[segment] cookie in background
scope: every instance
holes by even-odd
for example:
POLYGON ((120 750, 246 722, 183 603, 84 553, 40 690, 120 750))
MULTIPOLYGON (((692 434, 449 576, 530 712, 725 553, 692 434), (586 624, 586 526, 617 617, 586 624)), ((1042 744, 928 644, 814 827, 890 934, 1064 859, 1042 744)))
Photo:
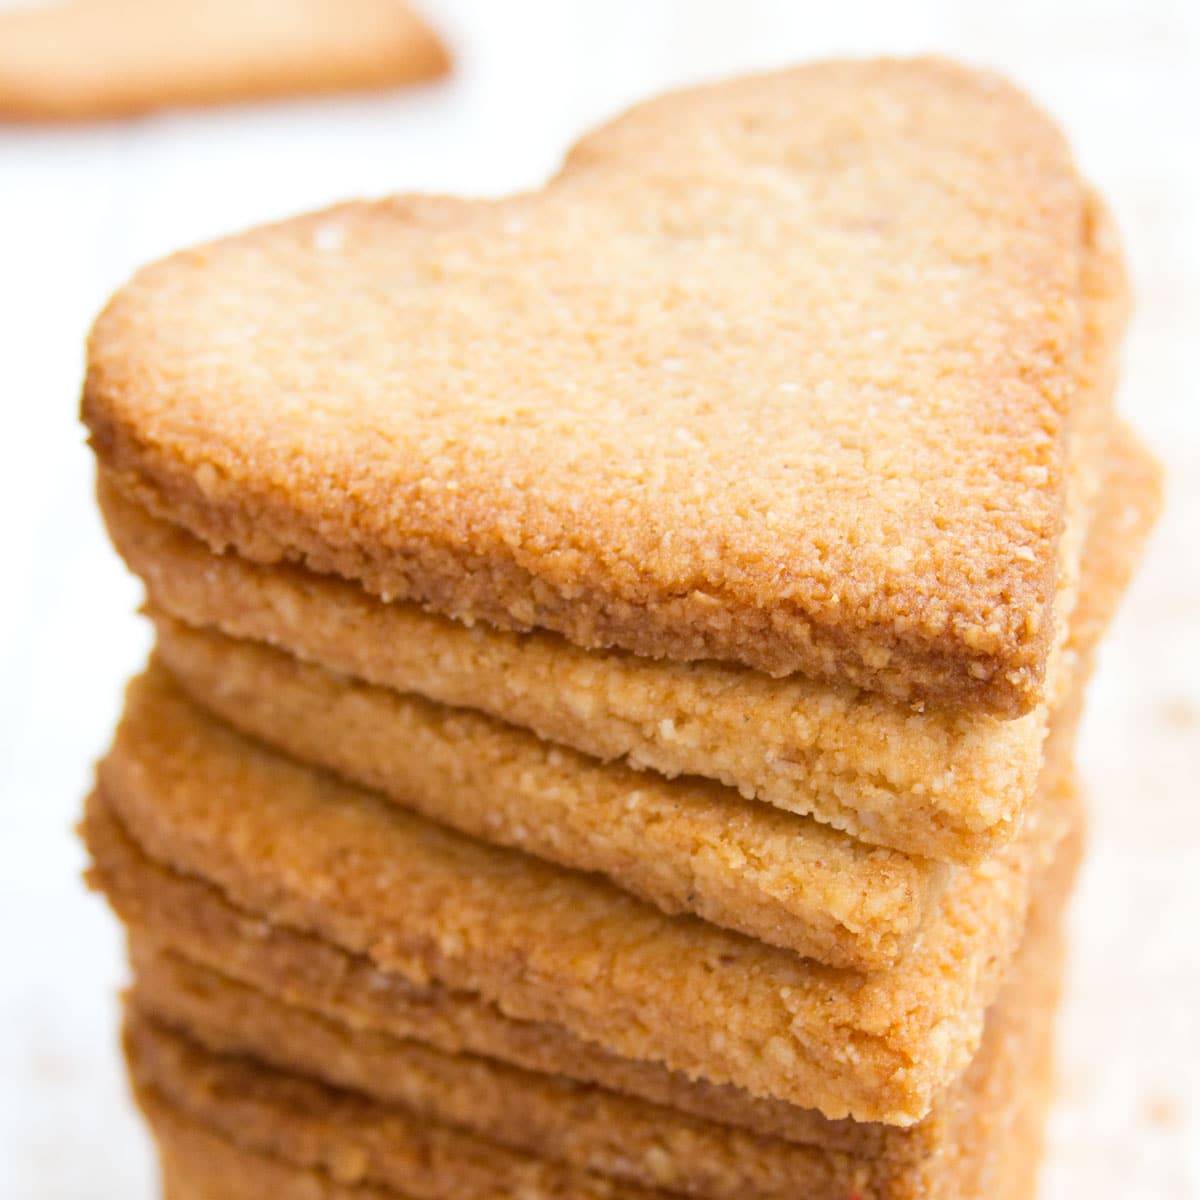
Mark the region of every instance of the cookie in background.
POLYGON ((128 116, 166 108, 200 106, 283 97, 384 89, 434 79, 448 73, 452 60, 442 41, 403 0, 73 0, 64 4, 0 12, 0 119, 39 121, 82 121, 128 116))

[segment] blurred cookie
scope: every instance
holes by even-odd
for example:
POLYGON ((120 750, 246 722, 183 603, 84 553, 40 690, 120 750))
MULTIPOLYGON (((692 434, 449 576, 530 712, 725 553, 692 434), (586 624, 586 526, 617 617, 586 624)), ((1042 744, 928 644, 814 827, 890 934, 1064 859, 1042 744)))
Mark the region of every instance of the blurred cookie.
POLYGON ((65 4, 0 13, 0 118, 43 120, 80 120, 133 114, 166 107, 204 105, 272 97, 381 88, 438 77, 449 69, 450 59, 443 44, 416 13, 400 0, 74 0, 65 4))

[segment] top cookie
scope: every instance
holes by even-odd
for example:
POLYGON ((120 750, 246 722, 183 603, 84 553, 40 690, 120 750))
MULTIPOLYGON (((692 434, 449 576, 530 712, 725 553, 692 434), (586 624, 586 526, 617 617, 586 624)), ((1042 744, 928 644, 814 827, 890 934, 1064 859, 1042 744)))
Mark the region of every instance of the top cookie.
POLYGON ((1067 451, 1081 339, 1079 300, 1084 194, 1061 135, 1018 91, 992 76, 928 60, 828 64, 686 92, 643 105, 584 139, 545 190, 492 203, 409 197, 347 205, 180 254, 142 271, 105 309, 92 333, 83 410, 98 454, 126 496, 208 541, 259 561, 292 559, 460 619, 555 630, 585 647, 619 646, 640 655, 731 660, 777 675, 800 672, 910 699, 934 699, 1016 714, 1036 703, 1052 636, 1067 451))

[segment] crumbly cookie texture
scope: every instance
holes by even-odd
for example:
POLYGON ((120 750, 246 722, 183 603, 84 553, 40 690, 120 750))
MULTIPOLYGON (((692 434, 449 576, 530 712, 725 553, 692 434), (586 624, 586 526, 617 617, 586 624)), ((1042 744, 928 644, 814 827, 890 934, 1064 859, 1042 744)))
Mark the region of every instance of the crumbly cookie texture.
MULTIPOLYGON (((1029 1064, 1047 1040, 1062 952, 1056 923, 1062 895, 1043 895, 1001 996, 989 1014, 983 1044, 964 1077, 940 1098, 927 1120, 907 1130, 888 1129, 883 1140, 894 1152, 868 1158, 831 1149, 818 1141, 804 1146, 699 1121, 656 1105, 548 1075, 531 1074, 472 1057, 443 1055, 422 1046, 355 1031, 278 1002, 179 959, 140 961, 127 1038, 134 1078, 181 1114, 252 1152, 269 1153, 301 1165, 354 1164, 353 1182, 401 1181, 406 1148, 427 1139, 434 1160, 455 1129, 468 1136, 468 1165, 493 1146, 576 1171, 597 1172, 619 1184, 719 1200, 804 1196, 841 1200, 848 1194, 905 1198, 964 1195, 965 1172, 983 1170, 981 1159, 1001 1160, 1003 1141, 1033 1097, 1024 1085, 1029 1064)), ((501 1153, 495 1179, 501 1183, 508 1158, 501 1153)))
POLYGON ((1060 911, 1073 863, 1067 854, 1035 904, 1020 953, 988 1018, 981 1047, 964 1076, 939 1097, 930 1116, 912 1128, 875 1127, 856 1152, 847 1152, 840 1123, 816 1123, 811 1141, 795 1143, 704 1120, 611 1091, 466 1055, 446 1055, 420 1043, 354 1028, 258 992, 167 951, 136 953, 129 1039, 134 1075, 178 1110, 244 1147, 303 1161, 295 1142, 318 1125, 304 1145, 327 1145, 331 1157, 353 1144, 363 1180, 383 1174, 376 1165, 387 1151, 374 1135, 389 1118, 400 1124, 402 1146, 411 1141, 405 1115, 462 1130, 487 1143, 631 1184, 717 1200, 806 1197, 956 1197, 994 1192, 967 1188, 967 1179, 986 1179, 1007 1160, 1017 1119, 1032 1103, 1029 1063, 1043 1061, 1061 961, 1060 911), (348 1094, 376 1101, 369 1107, 342 1099, 348 1094))
POLYGON ((431 1114, 378 1103, 343 1090, 337 1091, 295 1074, 267 1071, 251 1062, 206 1055, 195 1046, 134 1018, 126 1028, 126 1054, 137 1098, 147 1100, 152 1128, 156 1111, 165 1106, 175 1116, 256 1157, 262 1155, 345 1188, 382 1188, 401 1196, 480 1200, 496 1197, 576 1197, 586 1200, 623 1196, 670 1200, 669 1192, 606 1180, 602 1174, 515 1150, 439 1121, 431 1114))
MULTIPOLYGON (((919 1147, 900 1126, 827 1119, 815 1111, 779 1101, 752 1097, 742 1089, 668 1071, 660 1064, 621 1057, 592 1042, 579 1039, 561 1025, 510 1018, 479 996, 381 971, 368 957, 350 953, 330 941, 278 925, 232 905, 215 886, 169 869, 147 858, 96 796, 89 803, 83 828, 92 862, 89 878, 129 929, 131 954, 141 997, 160 996, 163 972, 198 963, 226 978, 347 1027, 405 1041, 417 1040, 450 1054, 480 1056, 542 1074, 561 1075, 716 1123, 799 1144, 816 1144, 857 1156, 899 1160, 906 1146, 919 1147)), ((1054 876, 1064 890, 1078 856, 1081 839, 1076 835, 1055 860, 1054 876)))
MULTIPOLYGON (((854 689, 794 677, 777 681, 752 670, 709 662, 677 663, 612 652, 589 652, 547 633, 517 634, 454 622, 405 603, 382 603, 354 584, 289 566, 254 564, 236 554, 213 555, 194 537, 125 500, 101 471, 98 496, 112 539, 132 570, 142 577, 153 605, 196 626, 212 626, 232 636, 263 641, 339 673, 443 703, 474 708, 597 758, 617 758, 667 774, 709 777, 789 811, 809 812, 862 838, 938 859, 977 860, 1013 833, 1035 785, 1046 720, 1064 680, 1063 655, 1052 655, 1048 697, 1035 712, 1013 721, 958 708, 930 707, 923 711, 854 689)), ((1060 578, 1061 640, 1073 623, 1081 555, 1106 471, 1121 470, 1111 459, 1140 453, 1126 431, 1113 432, 1110 401, 1113 351, 1124 308, 1124 277, 1112 225, 1099 201, 1091 197, 1085 248, 1085 313, 1089 321, 1081 383, 1084 398, 1071 448, 1068 533, 1063 540, 1060 578)), ((1110 556, 1135 554, 1134 548, 1104 546, 1110 556)))
MULTIPOLYGON (((713 664, 674 664, 582 651, 551 635, 514 635, 465 627, 401 604, 383 605, 352 585, 288 567, 259 567, 231 554, 214 556, 194 538, 126 503, 101 482, 102 505, 115 543, 146 585, 151 605, 195 626, 216 628, 242 639, 241 645, 190 631, 156 613, 160 655, 192 697, 240 729, 475 835, 608 876, 673 912, 683 909, 835 965, 873 968, 892 960, 915 930, 935 887, 932 868, 851 845, 806 823, 779 821, 762 807, 697 783, 698 774, 743 787, 752 796, 918 857, 976 862, 1013 835, 1035 785, 1051 703, 1016 721, 934 708, 920 714, 881 697, 713 664), (590 755, 656 769, 640 775, 591 761, 489 721, 393 694, 395 690, 481 710, 590 755), (769 897, 772 856, 745 841, 755 829, 789 831, 788 864, 769 897), (654 854, 629 853, 627 838, 650 834, 654 854), (250 637, 291 652, 286 657, 244 644, 250 637), (331 668, 336 678, 295 661, 290 655, 331 668), (472 789, 471 772, 489 782, 472 789), (660 774, 686 777, 667 785, 660 774)), ((1102 487, 1078 572, 1082 582, 1056 658, 1056 690, 1068 692, 1133 568, 1158 502, 1151 461, 1126 429, 1106 439, 1102 487)))
POLYGON ((963 1069, 978 1044, 983 1018, 1019 940, 1033 885, 1070 820, 1065 752, 1049 766, 1045 804, 1036 805, 1021 838, 981 867, 955 875, 905 957, 893 969, 868 975, 825 967, 691 918, 670 918, 601 880, 472 840, 399 810, 386 800, 269 752, 208 717, 186 700, 164 672, 153 668, 131 685, 118 737, 97 775, 103 800, 153 859, 213 881, 236 903, 270 920, 312 932, 374 959, 381 969, 479 994, 513 1017, 557 1023, 620 1054, 839 1116, 909 1125, 926 1115, 934 1095, 963 1069))
MULTIPOLYGON (((469 711, 451 709, 337 676, 264 646, 197 629, 157 614, 157 655, 189 697, 236 728, 284 752, 382 792, 405 808, 489 842, 521 849, 558 864, 597 872, 667 912, 691 912, 717 924, 836 966, 873 971, 892 964, 911 942, 944 885, 948 871, 922 859, 874 847, 824 826, 740 799, 734 792, 690 778, 673 780, 600 763, 469 711)), ((1113 606, 1141 545, 1156 492, 1136 474, 1149 468, 1137 447, 1122 439, 1110 467, 1063 658, 1071 683, 1068 708, 1090 669, 1092 645, 1113 606), (1075 625, 1091 634, 1086 642, 1076 636, 1075 625)))
POLYGON ((691 777, 673 780, 588 758, 482 716, 342 679, 257 643, 237 641, 158 616, 156 656, 191 699, 240 730, 300 759, 382 792, 400 806, 493 844, 509 846, 578 870, 595 871, 668 913, 690 912, 714 923, 835 966, 877 969, 891 964, 913 939, 951 872, 946 866, 862 842, 812 820, 742 799, 730 789, 691 777))
MULTIPOLYGON (((326 1172, 295 1166, 288 1161, 245 1149, 181 1114, 149 1090, 137 1097, 157 1141, 163 1180, 169 1200, 256 1200, 271 1195, 311 1197, 315 1200, 405 1200, 404 1194, 372 1184, 347 1184, 326 1172)), ((1048 1104, 1051 1081, 1050 1039, 1037 1047, 1032 1066, 1026 1070, 1026 1105, 986 1162, 987 1174, 981 1181, 968 1165, 948 1167, 946 1174, 958 1191, 921 1193, 923 1198, 986 1195, 992 1200, 1026 1200, 1033 1192, 1040 1158, 1041 1128, 1048 1104)), ((545 1175, 532 1172, 537 1182, 527 1190, 487 1190, 483 1195, 509 1200, 572 1200, 597 1194, 587 1190, 545 1191, 545 1175)), ((663 1194, 604 1181, 606 1197, 651 1197, 663 1194)), ((853 1192, 862 1200, 892 1200, 892 1192, 853 1192)), ((453 1190, 432 1192, 435 1200, 471 1196, 476 1193, 453 1190)), ((805 1193, 814 1200, 844 1200, 844 1192, 835 1197, 832 1193, 805 1193)))
POLYGON ((566 1075, 584 1083, 593 1083, 709 1120, 796 1142, 808 1142, 825 1130, 844 1149, 862 1151, 876 1132, 894 1127, 846 1121, 831 1123, 810 1110, 754 1097, 739 1089, 673 1073, 655 1063, 628 1060, 576 1037, 560 1025, 511 1019, 478 996, 381 972, 366 956, 351 954, 334 943, 276 925, 231 904, 216 887, 159 865, 146 857, 96 796, 89 802, 83 829, 92 862, 88 878, 130 930, 132 959, 144 984, 150 975, 149 958, 178 953, 236 980, 357 1029, 371 1029, 399 1039, 418 1039, 452 1054, 469 1053, 511 1063, 531 1071, 566 1075))
POLYGON ((1036 705, 1051 644, 1069 429, 1078 397, 1085 195, 1059 131, 1017 90, 992 75, 922 59, 826 64, 685 92, 643 105, 584 139, 544 191, 491 203, 417 197, 353 204, 186 252, 142 271, 106 308, 91 336, 83 410, 99 457, 124 495, 219 547, 260 562, 295 561, 465 621, 557 631, 582 647, 619 646, 642 656, 721 660, 1015 715, 1036 705))
POLYGON ((50 6, 0 13, 0 119, 43 120, 81 120, 130 115, 164 107, 202 105, 303 94, 380 88, 434 78, 449 70, 450 58, 438 38, 402 0, 157 0, 72 0, 50 6))
MULTIPOLYGON (((135 1086, 135 1098, 156 1140, 166 1195, 172 1200, 258 1200, 273 1196, 318 1200, 472 1200, 670 1200, 668 1193, 625 1186, 475 1143, 452 1130, 437 1129, 397 1119, 376 1121, 363 1129, 361 1143, 334 1149, 324 1130, 284 1128, 276 1132, 274 1153, 248 1149, 172 1105, 154 1088, 135 1086), (375 1145, 387 1137, 394 1140, 379 1152, 375 1145), (410 1183, 402 1192, 396 1185, 401 1177, 410 1183), (361 1178, 363 1169, 369 1169, 374 1178, 361 1178), (301 1162, 285 1156, 289 1149, 301 1162)), ((257 1128, 243 1129, 243 1144, 257 1128)), ((365 1105, 356 1115, 366 1124, 365 1105)))

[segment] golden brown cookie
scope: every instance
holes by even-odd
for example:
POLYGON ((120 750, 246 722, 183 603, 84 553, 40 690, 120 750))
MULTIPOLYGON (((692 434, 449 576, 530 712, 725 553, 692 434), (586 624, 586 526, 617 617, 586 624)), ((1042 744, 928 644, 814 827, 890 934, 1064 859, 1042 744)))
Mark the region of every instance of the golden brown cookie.
MULTIPOLYGON (((829 1121, 816 1112, 779 1101, 756 1098, 739 1089, 673 1073, 654 1063, 628 1060, 578 1038, 559 1025, 513 1019, 479 997, 381 971, 366 957, 348 953, 331 942, 268 922, 229 903, 214 886, 165 868, 146 858, 100 803, 89 806, 84 831, 93 863, 89 877, 128 927, 139 996, 147 1007, 198 1029, 196 1013, 221 1012, 225 1035, 232 1038, 244 1023, 225 1003, 231 994, 198 982, 193 966, 201 964, 222 981, 239 983, 255 995, 269 995, 328 1022, 380 1039, 375 1049, 382 1061, 389 1041, 421 1042, 451 1055, 479 1056, 543 1075, 561 1075, 682 1112, 706 1121, 800 1144, 817 1144, 858 1156, 899 1156, 898 1127, 847 1120, 829 1121)), ((1056 895, 1067 888, 1077 862, 1081 838, 1075 836, 1056 858, 1050 888, 1056 895)), ((276 1028, 280 1039, 287 1037, 285 1024, 276 1028)), ((1044 908, 1035 904, 1034 919, 1044 908)))
POLYGON ((1045 1064, 1061 958, 1059 915, 1073 866, 1067 856, 1052 885, 1039 898, 1021 949, 1000 997, 988 1015, 983 1044, 965 1075, 938 1099, 929 1117, 909 1129, 814 1121, 807 1141, 788 1141, 688 1116, 672 1109, 559 1077, 522 1071, 472 1056, 446 1055, 421 1044, 347 1026, 267 996, 164 951, 136 952, 136 984, 130 1000, 129 1044, 135 1078, 177 1109, 243 1146, 314 1162, 313 1146, 324 1146, 324 1161, 357 1162, 363 1181, 376 1175, 393 1139, 380 1137, 389 1120, 401 1126, 400 1146, 411 1143, 414 1119, 434 1131, 447 1126, 489 1145, 633 1185, 722 1200, 750 1197, 842 1197, 846 1195, 948 1197, 997 1194, 965 1187, 967 1178, 983 1179, 1005 1162, 1004 1140, 1031 1104, 1032 1062, 1045 1064))
MULTIPOLYGON (((380 972, 367 957, 351 954, 331 942, 268 922, 229 903, 216 887, 162 866, 147 858, 100 802, 88 804, 83 830, 92 862, 88 878, 130 930, 132 956, 144 995, 158 977, 147 964, 147 956, 177 953, 251 987, 360 1030, 372 1030, 403 1040, 419 1039, 447 1052, 480 1055, 543 1073, 567 1075, 582 1082, 594 1083, 708 1119, 803 1143, 824 1121, 810 1111, 776 1101, 756 1099, 736 1088, 689 1079, 653 1063, 631 1061, 575 1037, 559 1025, 511 1019, 477 996, 380 972)), ((844 1123, 856 1132, 882 1127, 844 1123)))
MULTIPOLYGON (((829 828, 742 800, 733 792, 688 778, 671 781, 587 758, 473 713, 443 707, 336 676, 261 645, 191 628, 159 614, 157 654, 191 698, 240 730, 290 754, 382 791, 401 805, 484 840, 525 850, 562 865, 601 873, 668 912, 690 911, 720 925, 837 966, 870 970, 888 966, 911 941, 945 882, 947 871, 922 860, 864 844, 829 828)), ((1101 627, 1128 577, 1154 509, 1155 487, 1129 475, 1148 466, 1135 444, 1123 440, 1111 466, 1073 618, 1090 637, 1069 636, 1066 669, 1080 690, 1101 627)), ((196 578, 219 590, 222 573, 197 569, 196 578)), ((238 611, 238 592, 225 595, 227 611, 238 611)), ((322 581, 309 580, 304 591, 321 593, 322 581)))
POLYGON ((480 1169, 498 1189, 510 1178, 516 1156, 532 1156, 546 1175, 578 1173, 583 1194, 595 1172, 617 1184, 721 1200, 759 1198, 925 1197, 997 1196, 996 1184, 1014 1168, 1023 1114, 1039 1111, 1037 1092, 1045 1075, 1061 955, 1060 912, 1074 864, 1068 854, 1037 902, 1021 949, 1000 997, 989 1013, 982 1047, 964 1076, 939 1098, 930 1117, 909 1129, 816 1121, 805 1142, 790 1142, 694 1118, 616 1093, 467 1056, 441 1054, 421 1045, 350 1028, 268 997, 164 952, 139 953, 126 1036, 131 1064, 140 1095, 252 1153, 265 1153, 306 1169, 323 1170, 344 1183, 387 1184, 424 1194, 454 1178, 455 1193, 475 1194, 480 1169))
MULTIPOLYGON (((821 817, 866 830, 865 842, 898 841, 977 860, 1016 824, 1003 820, 984 830, 951 821, 933 802, 946 790, 969 795, 976 814, 1001 807, 978 794, 979 780, 1004 780, 1025 734, 1041 760, 1043 713, 1007 723, 986 715, 914 714, 882 698, 852 697, 710 666, 677 665, 671 679, 661 665, 605 656, 474 631, 369 599, 347 585, 279 568, 250 568, 234 556, 212 556, 194 539, 117 504, 109 519, 117 541, 145 579, 151 596, 192 620, 252 633, 323 650, 336 676, 259 645, 187 628, 157 612, 158 654, 191 697, 239 729, 471 834, 580 869, 595 870, 671 912, 686 911, 834 965, 874 969, 893 960, 918 927, 945 874, 920 857, 888 853, 807 820, 797 820, 686 775, 675 781, 598 762, 493 720, 345 678, 357 668, 439 690, 459 671, 455 700, 475 707, 480 696, 539 696, 553 734, 555 713, 585 711, 577 731, 621 732, 629 725, 602 712, 606 698, 638 706, 643 727, 690 740, 703 751, 746 742, 752 748, 780 728, 801 729, 818 742, 806 765, 821 817), (890 793, 882 763, 925 774, 913 793, 890 793), (824 791, 859 807, 847 821, 824 791)), ((1156 506, 1156 487, 1129 474, 1151 467, 1126 430, 1116 440, 1073 614, 1089 639, 1069 629, 1059 672, 1068 687, 1081 687, 1080 658, 1087 655, 1134 565, 1156 506)))
MULTIPOLYGON (((362 1160, 355 1145, 329 1166, 301 1166, 278 1154, 262 1153, 247 1149, 170 1105, 153 1089, 142 1089, 135 1095, 157 1144, 166 1200, 263 1200, 264 1196, 301 1200, 663 1200, 675 1200, 667 1193, 626 1186, 483 1147, 465 1148, 466 1140, 449 1131, 417 1130, 424 1152, 431 1143, 446 1142, 445 1152, 425 1158, 404 1155, 407 1147, 386 1146, 383 1164, 368 1161, 380 1175, 403 1173, 405 1190, 356 1178, 362 1160), (461 1147, 466 1151, 460 1157, 453 1152, 461 1147)), ((305 1146, 314 1158, 331 1151, 323 1144, 305 1146)), ((378 1136, 378 1121, 368 1132, 378 1136)), ((394 1136, 396 1121, 389 1130, 394 1136)))
POLYGON ((271 922, 313 933, 373 960, 381 970, 479 995, 512 1017, 557 1023, 613 1052, 839 1116, 907 1124, 925 1115, 934 1095, 962 1070, 978 1043, 984 1013, 1017 946, 1033 885, 1069 822, 1069 803, 1051 780, 1021 838, 977 869, 958 872, 903 959, 892 969, 867 975, 828 968, 692 918, 670 918, 601 880, 463 837, 249 742, 189 704, 163 670, 153 667, 130 687, 124 718, 111 751, 99 768, 97 804, 111 812, 152 859, 215 883, 233 902, 271 922))
POLYGON ((602 763, 471 711, 451 708, 338 677, 260 644, 193 628, 159 614, 155 655, 189 697, 236 728, 286 753, 381 792, 397 804, 481 840, 525 851, 560 865, 603 874, 618 886, 669 913, 694 913, 707 921, 835 966, 875 970, 891 964, 916 935, 952 870, 944 865, 863 842, 813 820, 744 800, 729 788, 689 777, 672 780, 614 763, 602 763))
POLYGON ((0 13, 0 119, 75 120, 122 116, 165 107, 201 105, 313 93, 375 89, 434 78, 449 70, 449 56, 438 38, 403 0, 68 0, 43 7, 0 13))
MULTIPOLYGON (((249 1151, 181 1115, 150 1092, 138 1097, 157 1142, 167 1200, 256 1200, 272 1195, 303 1197, 307 1200, 406 1200, 408 1194, 370 1184, 346 1184, 331 1177, 327 1172, 296 1167, 284 1160, 249 1151)), ((997 1161, 989 1165, 989 1192, 948 1191, 927 1194, 954 1200, 970 1195, 988 1196, 988 1200, 1031 1200, 1040 1156, 1041 1125, 1047 1105, 1049 1068, 1041 1057, 1029 1073, 1026 1109, 1018 1114, 1014 1129, 997 1149, 997 1161)), ((594 1191, 543 1191, 544 1177, 526 1191, 488 1190, 483 1195, 500 1200, 575 1200, 596 1195, 594 1191)), ((662 1194, 614 1184, 604 1194, 611 1197, 648 1197, 662 1194)), ((972 1178, 962 1167, 948 1165, 945 1174, 952 1190, 972 1178)), ((851 1193, 850 1200, 890 1200, 890 1193, 851 1193)), ((806 1193, 807 1200, 846 1200, 844 1193, 806 1193)), ((437 1200, 446 1192, 428 1193, 437 1200)), ((455 1200, 465 1193, 452 1191, 455 1200)))
MULTIPOLYGON (((1070 631, 1084 546, 1111 457, 1142 453, 1126 431, 1112 431, 1112 324, 1124 283, 1111 223, 1094 197, 1085 245, 1084 311, 1088 321, 1080 426, 1071 448, 1068 533, 1062 548, 1061 628, 1050 664, 1049 695, 1034 712, 1011 722, 978 712, 932 706, 923 710, 846 687, 817 683, 798 676, 779 681, 739 666, 647 660, 626 654, 588 652, 546 632, 522 635, 446 620, 410 604, 380 602, 352 583, 287 566, 253 564, 233 553, 215 556, 185 531, 129 503, 101 473, 99 497, 112 538, 157 607, 190 623, 266 642, 336 672, 443 703, 474 708, 597 758, 622 758, 665 774, 710 777, 789 811, 807 813, 874 843, 937 859, 974 862, 1012 836, 1036 784, 1047 717, 1071 678, 1060 644, 1070 631)), ((1121 529, 1123 542, 1092 536, 1106 555, 1088 570, 1126 572, 1136 554, 1138 529, 1121 529)), ((810 950, 826 961, 825 940, 810 950)), ((1149 505, 1153 491, 1132 498, 1149 505)))
MULTIPOLYGON (((643 105, 585 138, 544 191, 491 203, 415 198, 349 205, 186 252, 145 270, 112 301, 91 335, 84 411, 100 461, 124 496, 219 547, 266 564, 290 559, 455 618, 560 632, 576 644, 681 660, 713 659, 1016 715, 1038 703, 1055 626, 1068 464, 1080 400, 1085 320, 1080 300, 1090 209, 1061 135, 1027 99, 996 76, 926 60, 827 64, 685 92, 643 105)), ((1122 305, 1115 297, 1105 348, 1115 341, 1122 305)))
POLYGON ((593 1200, 628 1196, 632 1200, 670 1200, 669 1192, 614 1183, 586 1169, 577 1169, 508 1148, 398 1106, 388 1106, 290 1074, 268 1072, 252 1063, 206 1055, 188 1041, 134 1019, 127 1028, 126 1048, 136 1093, 154 1131, 159 1125, 192 1127, 217 1141, 250 1153, 250 1163, 263 1156, 302 1177, 310 1174, 315 1182, 302 1189, 289 1182, 281 1195, 303 1197, 340 1192, 394 1195, 434 1200, 489 1200, 493 1197, 536 1200, 565 1197, 593 1200))

